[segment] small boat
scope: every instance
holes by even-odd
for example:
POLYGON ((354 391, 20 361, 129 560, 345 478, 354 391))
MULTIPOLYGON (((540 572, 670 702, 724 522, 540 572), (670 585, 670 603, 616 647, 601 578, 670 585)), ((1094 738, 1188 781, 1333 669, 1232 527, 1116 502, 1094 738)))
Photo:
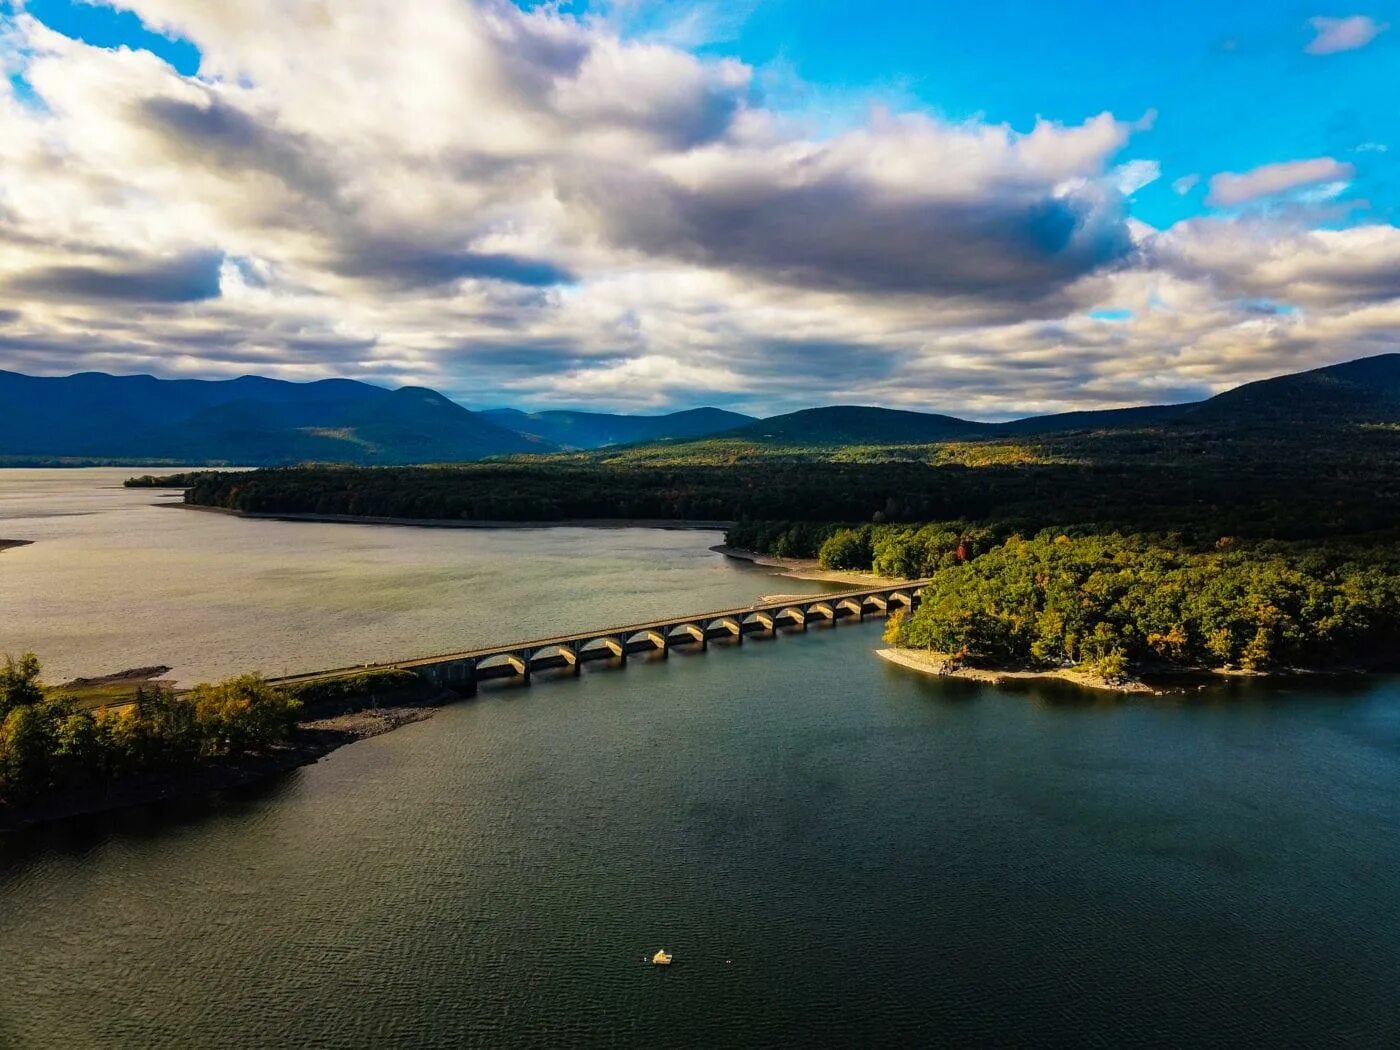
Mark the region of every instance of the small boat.
POLYGON ((672 955, 663 949, 659 949, 652 958, 653 965, 662 966, 669 966, 672 962, 672 955))

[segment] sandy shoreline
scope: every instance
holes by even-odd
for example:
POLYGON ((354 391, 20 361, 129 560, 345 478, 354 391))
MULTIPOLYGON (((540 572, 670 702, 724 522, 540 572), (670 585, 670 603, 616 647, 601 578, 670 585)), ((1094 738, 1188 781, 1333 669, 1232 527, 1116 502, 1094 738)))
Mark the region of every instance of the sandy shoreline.
POLYGON ((963 667, 950 669, 947 657, 941 654, 919 650, 887 648, 876 650, 877 656, 891 663, 930 675, 975 681, 997 686, 1016 681, 1059 681, 1090 689, 1120 694, 1147 695, 1164 695, 1164 691, 1133 680, 1115 684, 1093 675, 1071 669, 1062 669, 1043 671, 1003 671, 963 667))
POLYGON ((568 519, 545 521, 515 521, 405 518, 386 516, 371 516, 277 512, 250 512, 175 502, 164 502, 153 505, 259 520, 460 529, 519 529, 582 528, 608 529, 651 528, 670 530, 721 531, 733 524, 728 521, 695 521, 676 519, 568 519))
POLYGON ((854 587, 896 585, 905 581, 864 572, 824 569, 816 559, 799 559, 762 555, 754 552, 721 544, 710 547, 711 551, 736 559, 762 566, 783 569, 782 575, 797 579, 816 580, 848 584, 854 587))

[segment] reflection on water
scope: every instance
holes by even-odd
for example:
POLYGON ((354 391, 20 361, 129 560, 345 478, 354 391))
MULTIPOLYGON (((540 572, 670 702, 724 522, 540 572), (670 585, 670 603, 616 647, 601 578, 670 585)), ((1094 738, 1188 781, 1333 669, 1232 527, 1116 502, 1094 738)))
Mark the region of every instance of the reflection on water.
POLYGON ((134 811, 10 838, 0 845, 0 1045, 24 1047, 757 1045, 1397 1045, 1400 974, 1400 683, 1299 683, 1277 692, 1250 682, 1189 701, 1066 701, 1071 692, 1037 684, 1011 692, 921 676, 873 658, 880 626, 845 624, 610 670, 591 664, 579 678, 540 675, 534 689, 491 688, 418 724, 351 746, 262 790, 187 808, 134 811), (676 954, 669 972, 643 962, 659 946, 676 954))

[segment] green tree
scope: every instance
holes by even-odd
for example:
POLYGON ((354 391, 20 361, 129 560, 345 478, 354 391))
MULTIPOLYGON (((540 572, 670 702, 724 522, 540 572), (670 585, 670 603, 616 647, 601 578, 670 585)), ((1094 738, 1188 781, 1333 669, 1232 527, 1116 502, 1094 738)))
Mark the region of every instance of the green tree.
POLYGON ((843 529, 833 534, 821 545, 818 557, 821 565, 825 568, 843 570, 860 570, 869 568, 871 561, 871 554, 868 534, 865 530, 843 529))
POLYGON ((37 657, 31 652, 16 658, 8 654, 4 657, 4 666, 0 670, 0 719, 17 707, 40 704, 45 697, 40 682, 41 666, 37 657))

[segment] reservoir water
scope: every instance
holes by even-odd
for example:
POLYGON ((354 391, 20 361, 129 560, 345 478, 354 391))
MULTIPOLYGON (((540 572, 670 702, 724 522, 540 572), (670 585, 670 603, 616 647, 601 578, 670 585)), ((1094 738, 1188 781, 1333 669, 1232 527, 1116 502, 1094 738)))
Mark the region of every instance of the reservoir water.
POLYGON ((141 468, 87 470, 0 470, 0 540, 32 540, 33 545, 0 552, 0 652, 36 651, 52 681, 162 664, 183 684, 255 670, 272 675, 437 653, 749 603, 761 593, 829 590, 824 583, 790 579, 709 551, 723 537, 717 532, 688 530, 561 528, 495 529, 409 528, 242 519, 180 507, 178 492, 122 489, 122 481, 141 468))
MULTIPOLYGON (((689 655, 484 691, 424 722, 348 747, 269 785, 220 799, 132 811, 0 839, 0 1047, 806 1045, 1396 1045, 1400 1029, 1400 685, 1394 679, 1225 687, 1180 700, 1108 701, 1056 686, 1004 690, 930 679, 878 662, 879 624, 847 624, 689 655), (643 958, 663 946, 676 956, 670 969, 648 967, 643 958)), ((616 603, 605 619, 640 599, 660 613, 797 586, 714 561, 706 534, 555 530, 503 533, 285 525, 147 507, 151 494, 92 495, 96 475, 64 474, 41 496, 6 476, 0 536, 41 541, 0 555, 0 647, 35 646, 73 672, 146 661, 104 658, 154 631, 148 658, 199 676, 234 669, 242 649, 205 657, 185 631, 251 648, 281 639, 294 667, 384 640, 428 650, 452 632, 549 626, 551 594, 562 625, 587 622, 579 578, 616 603), (88 641, 82 617, 122 585, 134 589, 133 617, 88 641), (451 605, 468 580, 485 618, 451 605), (104 505, 83 523, 42 510, 104 505), (137 571, 125 578, 101 568, 124 552, 137 571), (54 580, 22 566, 42 557, 54 580)))

